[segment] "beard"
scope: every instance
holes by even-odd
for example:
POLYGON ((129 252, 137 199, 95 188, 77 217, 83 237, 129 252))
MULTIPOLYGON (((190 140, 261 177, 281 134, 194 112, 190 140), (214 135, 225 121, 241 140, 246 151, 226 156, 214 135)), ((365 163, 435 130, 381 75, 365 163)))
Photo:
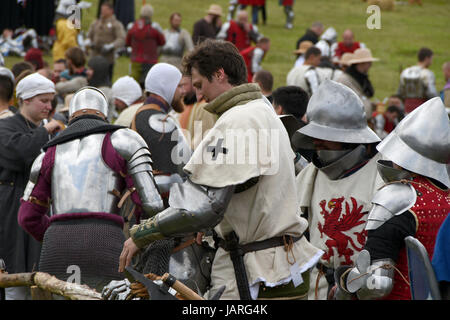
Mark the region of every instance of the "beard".
POLYGON ((184 111, 184 109, 183 98, 181 97, 176 100, 173 100, 172 103, 172 107, 175 112, 180 113, 184 111))
POLYGON ((191 105, 197 102, 196 94, 193 90, 193 92, 187 93, 184 97, 183 99, 184 105, 191 105))

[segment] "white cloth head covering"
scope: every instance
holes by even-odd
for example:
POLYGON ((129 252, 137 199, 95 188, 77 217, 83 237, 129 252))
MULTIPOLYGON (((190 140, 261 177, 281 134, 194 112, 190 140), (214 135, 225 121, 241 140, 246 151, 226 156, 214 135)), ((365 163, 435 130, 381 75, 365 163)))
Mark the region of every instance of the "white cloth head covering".
POLYGON ((54 83, 47 78, 38 73, 33 73, 20 80, 16 87, 16 97, 23 99, 29 99, 35 96, 40 94, 51 93, 55 93, 55 87, 54 83))
POLYGON ((12 80, 13 84, 15 82, 15 78, 14 75, 11 70, 5 67, 0 67, 0 75, 3 75, 8 77, 12 80))
POLYGON ((142 90, 140 86, 137 81, 133 78, 129 76, 124 76, 115 81, 112 87, 112 94, 113 98, 118 99, 125 103, 128 107, 132 104, 142 96, 142 90))
POLYGON ((172 104, 173 97, 176 89, 182 77, 182 75, 178 68, 172 65, 165 63, 157 63, 151 68, 146 77, 145 82, 145 91, 156 94, 162 97, 169 105, 172 104))

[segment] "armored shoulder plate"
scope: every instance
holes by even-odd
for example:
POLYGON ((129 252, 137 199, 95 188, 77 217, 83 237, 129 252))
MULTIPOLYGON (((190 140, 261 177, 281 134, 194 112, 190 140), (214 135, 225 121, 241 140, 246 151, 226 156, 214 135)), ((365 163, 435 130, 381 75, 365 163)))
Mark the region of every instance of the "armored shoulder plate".
POLYGON ((31 168, 29 179, 29 181, 24 191, 23 200, 27 201, 33 190, 36 183, 37 183, 42 165, 43 159, 45 155, 45 153, 41 153, 34 161, 31 168))
POLYGON ((36 183, 39 177, 39 175, 42 165, 43 159, 45 155, 45 153, 41 153, 34 161, 31 168, 29 180, 34 183, 36 183))
POLYGON ((120 129, 115 131, 111 136, 111 143, 114 148, 125 160, 129 161, 136 152, 143 148, 148 148, 148 147, 144 139, 136 132, 127 128, 123 128, 125 129, 120 129))
POLYGON ((396 215, 399 215, 411 208, 415 204, 417 197, 415 190, 410 184, 398 183, 393 183, 385 186, 377 192, 372 200, 373 206, 369 213, 367 225, 366 226, 366 230, 374 230, 396 215))

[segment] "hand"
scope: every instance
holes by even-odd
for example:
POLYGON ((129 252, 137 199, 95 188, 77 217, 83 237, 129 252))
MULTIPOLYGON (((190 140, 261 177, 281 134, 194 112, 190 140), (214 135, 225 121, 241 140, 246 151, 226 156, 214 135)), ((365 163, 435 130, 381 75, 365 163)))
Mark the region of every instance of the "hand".
POLYGON ((59 122, 55 120, 51 120, 51 121, 47 123, 44 127, 48 132, 48 133, 53 134, 60 131, 62 128, 59 122))
POLYGON ((102 52, 105 53, 109 52, 114 49, 114 43, 110 43, 108 44, 104 44, 102 48, 102 52))
POLYGON ((129 239, 125 241, 122 252, 120 256, 119 265, 119 272, 124 272, 125 268, 131 264, 131 260, 134 255, 139 251, 139 249, 134 242, 132 238, 129 238, 129 239))
POLYGON ((130 283, 128 279, 123 279, 125 280, 117 281, 112 281, 107 285, 104 287, 101 293, 103 300, 126 300, 128 296, 131 292, 130 285, 130 283))

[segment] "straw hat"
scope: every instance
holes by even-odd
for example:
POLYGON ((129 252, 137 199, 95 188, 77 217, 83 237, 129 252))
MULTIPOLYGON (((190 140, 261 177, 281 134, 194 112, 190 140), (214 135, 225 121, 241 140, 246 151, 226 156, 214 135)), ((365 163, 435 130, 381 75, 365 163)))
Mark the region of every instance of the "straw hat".
POLYGON ((349 52, 347 52, 342 55, 340 60, 337 62, 342 65, 348 66, 350 65, 349 62, 350 61, 353 59, 353 54, 349 52))
POLYGON ((300 42, 299 46, 297 50, 293 51, 294 54, 304 54, 309 48, 313 46, 313 42, 306 40, 301 42, 300 42))
POLYGON ((209 14, 217 15, 218 16, 222 16, 222 9, 220 5, 215 4, 211 4, 207 12, 209 14))
POLYGON ((354 51, 352 59, 351 58, 348 62, 349 65, 355 64, 368 62, 379 61, 379 59, 372 56, 370 49, 364 48, 360 48, 354 51))

